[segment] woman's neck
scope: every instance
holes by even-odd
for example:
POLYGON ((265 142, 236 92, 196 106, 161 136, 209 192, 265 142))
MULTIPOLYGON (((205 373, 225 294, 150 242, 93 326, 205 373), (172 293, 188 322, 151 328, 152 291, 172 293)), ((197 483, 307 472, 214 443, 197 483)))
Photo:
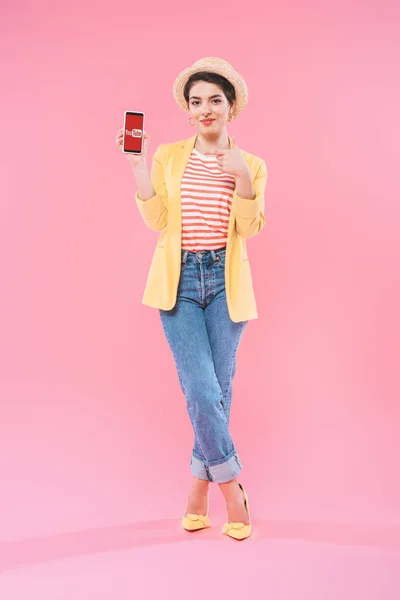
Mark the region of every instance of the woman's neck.
POLYGON ((205 136, 200 133, 197 136, 194 147, 200 152, 203 153, 211 152, 215 150, 224 150, 230 148, 229 139, 226 130, 218 134, 215 134, 211 136, 205 136))

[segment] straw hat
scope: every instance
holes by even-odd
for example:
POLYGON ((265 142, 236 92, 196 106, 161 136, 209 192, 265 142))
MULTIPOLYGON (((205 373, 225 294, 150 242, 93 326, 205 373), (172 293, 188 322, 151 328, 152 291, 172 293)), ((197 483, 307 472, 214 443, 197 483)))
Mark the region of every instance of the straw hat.
POLYGON ((233 85, 236 95, 236 99, 232 113, 232 118, 236 118, 245 107, 248 101, 248 89, 244 79, 228 62, 220 58, 214 57, 206 57, 198 60, 189 67, 184 70, 177 76, 173 85, 173 94, 177 104, 187 112, 190 112, 183 93, 185 85, 191 75, 201 71, 213 72, 223 76, 233 85))

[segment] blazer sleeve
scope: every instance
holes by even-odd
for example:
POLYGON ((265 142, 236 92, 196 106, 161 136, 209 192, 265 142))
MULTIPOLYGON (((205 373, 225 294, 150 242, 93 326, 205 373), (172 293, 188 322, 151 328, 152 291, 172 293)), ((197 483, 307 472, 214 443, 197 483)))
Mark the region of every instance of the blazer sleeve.
POLYGON ((264 213, 265 209, 265 190, 267 178, 267 170, 265 161, 262 160, 256 174, 253 185, 256 196, 254 199, 247 199, 240 197, 234 189, 232 207, 231 209, 235 216, 235 227, 238 234, 245 238, 249 238, 258 235, 263 228, 266 222, 264 213))
POLYGON ((164 167, 165 151, 167 144, 161 144, 157 148, 152 160, 152 164, 150 177, 155 193, 153 197, 145 201, 139 198, 137 191, 135 194, 135 199, 141 215, 147 227, 153 230, 161 230, 167 225, 168 217, 168 201, 165 180, 164 167))

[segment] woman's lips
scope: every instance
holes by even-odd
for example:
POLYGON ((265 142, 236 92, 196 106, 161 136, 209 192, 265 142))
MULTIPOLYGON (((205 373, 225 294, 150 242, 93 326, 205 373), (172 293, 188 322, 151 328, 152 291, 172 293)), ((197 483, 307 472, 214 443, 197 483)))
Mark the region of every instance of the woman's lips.
POLYGON ((204 125, 209 125, 214 122, 215 119, 211 119, 209 120, 203 120, 200 122, 204 125))

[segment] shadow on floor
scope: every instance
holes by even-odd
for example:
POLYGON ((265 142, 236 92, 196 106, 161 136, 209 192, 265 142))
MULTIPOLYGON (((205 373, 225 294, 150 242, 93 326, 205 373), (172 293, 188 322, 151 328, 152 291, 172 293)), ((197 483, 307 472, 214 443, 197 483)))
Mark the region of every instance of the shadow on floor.
MULTIPOLYGON (((223 522, 212 521, 212 528, 196 532, 188 532, 182 529, 180 520, 156 520, 74 532, 70 532, 12 542, 0 542, 0 573, 24 566, 29 566, 54 560, 116 551, 144 546, 196 541, 229 541, 220 532, 223 522)), ((257 520, 253 519, 252 537, 240 542, 228 538, 230 543, 265 543, 284 540, 325 543, 338 545, 377 548, 400 551, 400 528, 387 526, 374 526, 358 524, 276 521, 257 520)))

